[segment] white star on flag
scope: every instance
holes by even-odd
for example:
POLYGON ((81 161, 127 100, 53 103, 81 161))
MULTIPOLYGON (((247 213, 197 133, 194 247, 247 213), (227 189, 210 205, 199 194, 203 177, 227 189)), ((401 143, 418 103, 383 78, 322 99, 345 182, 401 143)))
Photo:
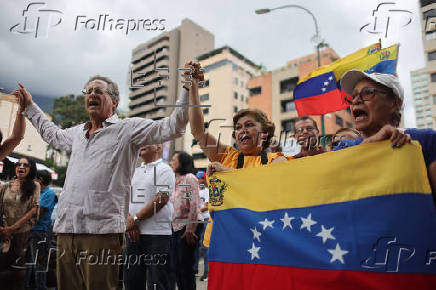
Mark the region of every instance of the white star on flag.
POLYGON ((326 88, 324 87, 320 89, 324 92, 326 91, 326 88))
POLYGON ((327 240, 328 239, 335 239, 335 237, 331 234, 334 229, 334 227, 333 227, 329 229, 325 229, 323 225, 321 225, 322 229, 316 236, 322 237, 322 239, 323 245, 327 240))
POLYGON ((272 227, 274 226, 272 226, 275 221, 274 220, 270 221, 266 218, 264 219, 266 220, 259 222, 263 227, 263 231, 264 230, 268 227, 274 228, 272 227))
POLYGON ((326 81, 324 82, 324 86, 326 86, 330 83, 327 81, 326 81))
POLYGON ((248 251, 251 255, 251 260, 254 260, 254 258, 260 259, 259 253, 260 247, 255 247, 255 245, 253 241, 252 246, 248 251))
POLYGON ((291 228, 289 229, 293 229, 291 222, 291 221, 295 219, 294 217, 289 217, 287 212, 286 212, 283 218, 279 219, 283 222, 283 226, 282 230, 283 230, 288 226, 291 228))
POLYGON ((333 76, 331 76, 327 79, 329 79, 329 81, 333 80, 333 76))
POLYGON ((310 233, 311 231, 311 226, 316 224, 317 222, 313 220, 312 221, 311 213, 310 213, 307 218, 300 218, 302 222, 302 226, 301 224, 300 230, 304 228, 306 228, 310 233))
POLYGON ((256 239, 259 243, 260 241, 260 239, 261 233, 257 231, 256 227, 253 229, 250 228, 251 232, 252 230, 253 235, 253 239, 256 239))
POLYGON ((339 260, 343 265, 344 263, 344 261, 343 256, 348 253, 349 253, 349 251, 343 250, 340 247, 339 243, 337 243, 335 249, 328 249, 328 251, 332 256, 330 263, 332 263, 337 260, 339 260))

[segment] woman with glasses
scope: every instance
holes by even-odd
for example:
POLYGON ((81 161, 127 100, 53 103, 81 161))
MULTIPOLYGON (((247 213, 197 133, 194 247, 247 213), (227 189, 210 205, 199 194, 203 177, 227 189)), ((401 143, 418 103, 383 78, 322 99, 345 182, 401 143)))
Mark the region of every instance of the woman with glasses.
MULTIPOLYGON (((286 157, 280 152, 273 153, 265 151, 269 146, 274 135, 275 126, 272 122, 268 120, 266 114, 256 109, 243 109, 237 112, 233 118, 233 138, 235 138, 237 149, 231 146, 223 144, 214 136, 205 132, 203 112, 200 107, 191 106, 189 109, 189 121, 191 132, 210 162, 207 169, 207 176, 216 172, 227 171, 243 168, 255 167, 277 162, 284 162, 293 157, 286 157)), ((190 105, 200 105, 198 90, 199 81, 203 80, 203 75, 200 64, 195 63, 193 64, 195 71, 193 74, 192 85, 189 90, 190 105)), ((209 242, 212 229, 212 222, 207 225, 204 237, 204 245, 209 248, 209 242)), ((209 271, 212 275, 212 279, 208 283, 219 283, 219 281, 213 281, 213 267, 211 264, 209 271)))
POLYGON ((24 265, 25 256, 30 230, 32 225, 37 219, 40 196, 40 185, 34 181, 37 171, 35 162, 27 157, 23 157, 17 162, 15 167, 16 179, 0 186, 0 212, 1 216, 0 223, 0 239, 2 243, 2 247, 0 255, 0 285, 2 285, 2 289, 24 289, 25 266, 24 265))
POLYGON ((401 109, 403 102, 403 89, 400 84, 397 77, 392 75, 376 73, 369 74, 356 70, 350 70, 341 78, 341 87, 348 95, 345 100, 350 104, 350 108, 354 119, 355 129, 361 133, 361 137, 355 140, 342 140, 333 150, 339 150, 348 147, 366 143, 389 139, 392 143, 393 148, 400 147, 411 139, 416 140, 421 144, 424 157, 433 194, 436 194, 436 131, 429 129, 410 129, 402 130, 398 129, 401 119, 401 109))

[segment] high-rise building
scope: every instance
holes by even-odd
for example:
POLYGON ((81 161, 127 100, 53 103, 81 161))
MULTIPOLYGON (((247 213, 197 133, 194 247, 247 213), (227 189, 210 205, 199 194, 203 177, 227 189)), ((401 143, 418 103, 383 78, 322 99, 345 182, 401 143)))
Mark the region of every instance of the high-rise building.
MULTIPOLYGON (((178 70, 178 68, 183 68, 185 63, 193 59, 197 56, 205 53, 214 48, 214 35, 195 23, 188 19, 183 19, 181 25, 172 30, 161 34, 146 42, 137 46, 132 52, 131 67, 131 75, 129 75, 130 86, 129 100, 129 117, 143 117, 158 120, 170 115, 174 107, 170 106, 175 104, 177 96, 181 93, 183 71, 178 70)), ((181 150, 183 147, 183 138, 178 138, 170 150, 181 150)))
MULTIPOLYGON (((217 138, 224 144, 229 145, 233 145, 232 133, 233 129, 232 122, 232 117, 237 111, 248 107, 248 101, 249 91, 247 88, 248 81, 259 73, 259 66, 258 66, 231 47, 225 46, 198 56, 197 59, 205 71, 205 83, 203 87, 199 89, 199 94, 201 105, 209 105, 211 106, 202 108, 205 122, 208 125, 207 132, 217 138)), ((188 127, 185 136, 185 151, 193 153, 195 168, 207 168, 208 161, 201 149, 196 143, 188 127)))
POLYGON ((411 72, 412 93, 414 98, 414 103, 417 128, 431 128, 436 129, 436 5, 435 1, 421 0, 420 2, 421 6, 422 20, 422 37, 423 41, 426 66, 424 68, 411 72))
MULTIPOLYGON (((293 93, 299 79, 302 78, 310 72, 318 67, 318 63, 317 54, 314 53, 306 56, 289 61, 286 66, 281 67, 272 71, 250 80, 248 86, 250 93, 250 98, 248 102, 249 107, 256 108, 266 112, 271 112, 271 118, 276 127, 276 135, 279 139, 281 134, 288 133, 293 135, 295 128, 295 121, 298 117, 294 101, 293 93)), ((326 135, 334 134, 339 128, 346 127, 352 127, 352 118, 349 110, 342 110, 324 115, 325 131, 326 135)), ((327 65, 339 59, 337 54, 331 47, 321 50, 320 55, 321 65, 327 65)), ((317 123, 321 132, 321 116, 311 116, 317 123)), ((282 138, 286 138, 283 134, 282 138)))

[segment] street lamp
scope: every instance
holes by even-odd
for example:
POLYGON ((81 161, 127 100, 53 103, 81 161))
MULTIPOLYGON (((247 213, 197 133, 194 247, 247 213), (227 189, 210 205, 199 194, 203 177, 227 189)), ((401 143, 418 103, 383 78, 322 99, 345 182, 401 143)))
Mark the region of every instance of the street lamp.
MULTIPOLYGON (((317 20, 312 12, 306 8, 299 5, 285 5, 280 7, 272 8, 267 8, 255 10, 256 15, 257 14, 265 14, 275 10, 283 9, 288 8, 295 8, 303 10, 309 14, 312 18, 314 22, 315 28, 315 35, 310 40, 316 44, 317 53, 317 57, 318 69, 321 65, 320 52, 320 48, 323 44, 322 40, 319 33, 318 23, 317 20)), ((324 115, 321 115, 321 133, 323 137, 325 133, 324 115)), ((324 138, 322 138, 323 142, 323 146, 325 149, 324 138)))

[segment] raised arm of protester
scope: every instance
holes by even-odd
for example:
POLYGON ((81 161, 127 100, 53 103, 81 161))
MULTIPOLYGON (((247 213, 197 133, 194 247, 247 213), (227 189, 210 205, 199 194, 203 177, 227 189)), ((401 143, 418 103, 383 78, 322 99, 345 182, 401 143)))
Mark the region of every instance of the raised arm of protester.
MULTIPOLYGON (((205 154, 211 162, 219 162, 221 159, 221 154, 223 154, 226 149, 226 145, 219 143, 216 138, 212 135, 205 132, 204 119, 201 107, 189 107, 189 114, 190 126, 191 132, 194 138, 195 138, 205 154)), ((189 89, 189 99, 190 105, 200 105, 200 102, 198 94, 198 86, 200 81, 204 80, 203 72, 199 70, 201 68, 200 64, 191 62, 187 64, 193 67, 194 71, 191 82, 192 84, 189 89)))
MULTIPOLYGON (((13 151, 15 147, 19 145, 24 136, 25 132, 25 119, 22 113, 24 109, 24 104, 21 102, 19 102, 19 107, 14 124, 14 127, 12 133, 0 146, 0 160, 3 160, 7 155, 13 151)), ((12 94, 16 96, 18 93, 16 89, 12 94)), ((0 134, 0 143, 2 138, 1 133, 0 134)))
POLYGON ((57 149, 71 151, 72 141, 72 128, 62 129, 49 120, 39 107, 33 102, 32 96, 23 85, 19 82, 19 88, 14 91, 15 95, 22 106, 23 114, 30 120, 37 130, 43 139, 45 141, 57 149))

